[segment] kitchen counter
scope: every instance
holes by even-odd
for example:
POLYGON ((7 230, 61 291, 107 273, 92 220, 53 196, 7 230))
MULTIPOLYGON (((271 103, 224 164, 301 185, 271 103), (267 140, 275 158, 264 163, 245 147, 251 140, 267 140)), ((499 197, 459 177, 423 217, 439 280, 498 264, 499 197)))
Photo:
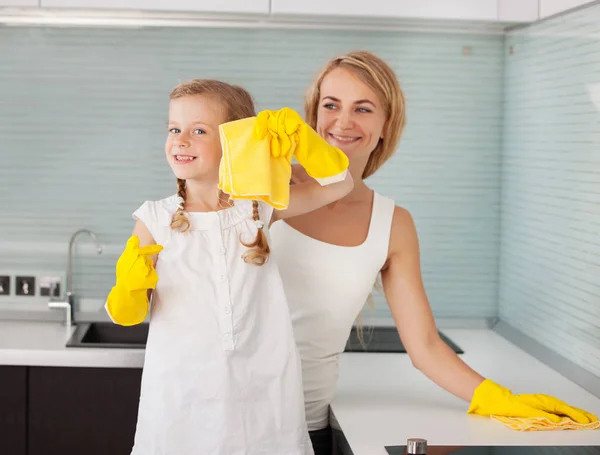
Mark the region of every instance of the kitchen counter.
MULTIPOLYGON (((387 455, 384 445, 403 445, 408 437, 422 437, 435 445, 600 445, 600 430, 522 433, 511 430, 488 418, 466 414, 468 404, 439 388, 413 367, 407 354, 343 353, 341 360, 338 391, 331 409, 354 455, 387 455)), ((475 370, 518 393, 547 393, 600 416, 600 398, 594 396, 521 350, 490 329, 445 329, 444 333, 466 352, 460 356, 475 370)), ((144 350, 139 349, 66 348, 65 343, 75 328, 68 329, 61 323, 0 320, 0 365, 143 368, 144 350)))
MULTIPOLYGON (((332 405, 332 411, 354 455, 387 455, 384 445, 404 445, 407 438, 419 437, 427 439, 430 445, 561 445, 600 445, 600 430, 536 432, 519 432, 506 428, 500 423, 483 416, 467 415, 468 403, 444 391, 413 367, 407 355, 347 353, 342 356, 336 397, 332 405)), ((594 396, 512 344, 491 329, 447 329, 443 332, 466 352, 459 356, 476 371, 517 393, 545 393, 600 416, 600 398, 594 396)))
POLYGON ((67 328, 63 323, 53 322, 19 321, 0 320, 0 365, 49 366, 82 367, 98 367, 143 368, 144 354, 144 349, 72 348, 67 348, 66 343, 76 327, 67 328))

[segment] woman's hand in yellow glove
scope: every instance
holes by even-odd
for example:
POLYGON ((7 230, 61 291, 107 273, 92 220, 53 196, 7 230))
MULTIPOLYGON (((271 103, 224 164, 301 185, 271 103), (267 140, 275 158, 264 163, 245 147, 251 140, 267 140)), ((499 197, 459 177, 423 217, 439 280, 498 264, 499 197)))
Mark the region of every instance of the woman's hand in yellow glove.
POLYGON ((594 422, 598 420, 597 416, 569 405, 558 399, 548 395, 538 394, 525 394, 515 395, 508 389, 486 378, 476 389, 471 401, 468 413, 477 414, 487 416, 494 415, 498 416, 524 418, 544 417, 553 422, 558 423, 563 417, 567 417, 578 423, 584 424, 594 422))
POLYGON ((598 417, 584 410, 571 406, 560 400, 551 396, 542 394, 521 394, 517 396, 524 403, 536 409, 538 409, 554 415, 568 417, 575 422, 584 424, 598 421, 598 417))
POLYGON ((263 110, 257 115, 254 134, 260 139, 270 135, 270 147, 271 155, 276 158, 283 157, 290 165, 293 157, 297 160, 312 178, 319 179, 327 179, 338 177, 331 182, 342 181, 345 177, 344 172, 349 166, 348 157, 339 149, 331 145, 303 120, 297 112, 287 107, 275 111, 263 110))
POLYGON ((109 294, 105 307, 112 320, 117 324, 127 326, 135 325, 143 322, 148 313, 148 290, 155 288, 158 281, 158 276, 154 268, 153 262, 150 256, 157 254, 164 248, 159 245, 149 245, 140 248, 139 237, 133 235, 128 240, 125 249, 117 262, 116 269, 116 284, 109 294))
POLYGON ((290 163, 297 144, 297 133, 298 129, 303 122, 302 118, 294 111, 288 108, 283 108, 275 111, 271 110, 264 110, 257 113, 254 133, 261 140, 268 136, 270 137, 270 152, 273 157, 284 157, 290 163))

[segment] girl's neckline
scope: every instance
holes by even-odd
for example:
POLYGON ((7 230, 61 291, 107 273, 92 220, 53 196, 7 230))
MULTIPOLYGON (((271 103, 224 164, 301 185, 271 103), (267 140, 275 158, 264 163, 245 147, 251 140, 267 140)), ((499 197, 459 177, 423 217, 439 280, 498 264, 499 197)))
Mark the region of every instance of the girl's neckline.
MULTIPOLYGON (((244 204, 239 200, 232 203, 234 204, 228 207, 223 207, 218 210, 204 211, 191 211, 184 209, 184 213, 191 216, 214 215, 224 212, 230 211, 239 207, 244 204)), ((178 209, 176 200, 178 196, 176 194, 170 197, 170 202, 173 206, 176 211, 178 209)))

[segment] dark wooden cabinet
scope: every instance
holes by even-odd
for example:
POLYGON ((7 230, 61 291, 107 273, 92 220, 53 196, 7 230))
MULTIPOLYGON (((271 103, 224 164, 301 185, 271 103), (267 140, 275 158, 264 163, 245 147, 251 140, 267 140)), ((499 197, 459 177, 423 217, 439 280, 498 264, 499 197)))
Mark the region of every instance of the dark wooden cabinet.
MULTIPOLYGON (((71 455, 129 455, 133 444, 138 408, 142 369, 114 368, 38 367, 30 367, 29 372, 28 421, 28 455, 46 455, 50 454, 71 455)), ((0 449, 0 453, 14 453, 0 449)))
POLYGON ((26 413, 27 401, 27 367, 15 366, 0 366, 0 454, 21 455, 26 455, 27 451, 27 417, 26 413))

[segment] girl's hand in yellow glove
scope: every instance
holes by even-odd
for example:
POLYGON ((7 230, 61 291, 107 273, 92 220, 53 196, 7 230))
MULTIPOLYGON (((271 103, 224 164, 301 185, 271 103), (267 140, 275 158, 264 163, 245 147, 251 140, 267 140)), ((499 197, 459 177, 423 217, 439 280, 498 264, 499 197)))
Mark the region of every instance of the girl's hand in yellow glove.
POLYGON ((155 288, 158 281, 158 277, 150 256, 157 254, 164 248, 159 245, 150 245, 139 248, 140 241, 138 236, 132 235, 128 240, 124 251, 117 262, 116 269, 116 284, 109 294, 105 307, 112 321, 119 325, 128 326, 135 325, 143 322, 148 313, 149 302, 148 297, 148 290, 155 288))
POLYGON ((494 415, 498 416, 524 418, 544 417, 553 422, 558 423, 562 417, 568 417, 578 423, 584 424, 594 422, 598 420, 597 416, 569 405, 560 400, 548 395, 538 394, 524 394, 516 395, 506 388, 486 379, 476 389, 467 413, 477 414, 487 416, 494 415))
POLYGON ((132 326, 142 323, 148 315, 149 305, 148 290, 140 290, 130 292, 119 286, 114 286, 111 290, 105 305, 105 308, 112 321, 116 324, 124 326, 132 326))
POLYGON ((123 287, 129 291, 133 291, 145 289, 154 289, 158 281, 158 277, 154 268, 152 259, 148 256, 157 255, 164 248, 160 245, 150 245, 139 248, 140 241, 138 236, 132 235, 128 240, 124 251, 118 261, 116 267, 116 275, 117 285, 123 287))

